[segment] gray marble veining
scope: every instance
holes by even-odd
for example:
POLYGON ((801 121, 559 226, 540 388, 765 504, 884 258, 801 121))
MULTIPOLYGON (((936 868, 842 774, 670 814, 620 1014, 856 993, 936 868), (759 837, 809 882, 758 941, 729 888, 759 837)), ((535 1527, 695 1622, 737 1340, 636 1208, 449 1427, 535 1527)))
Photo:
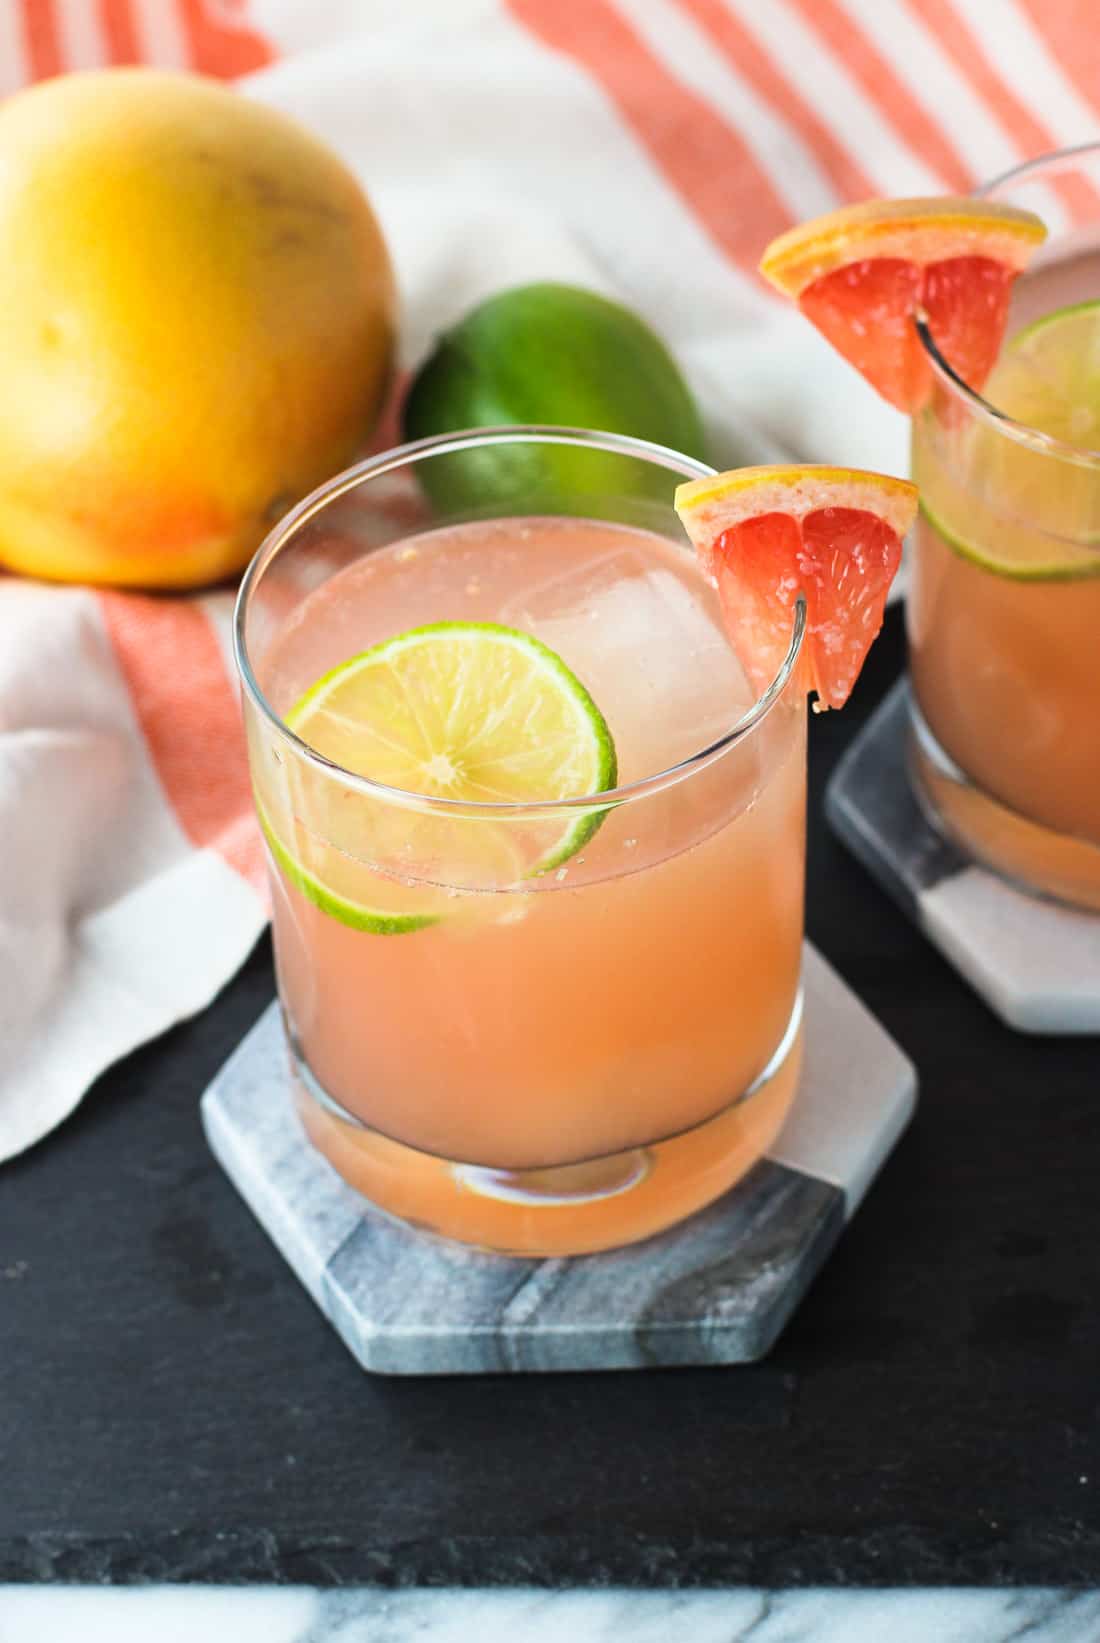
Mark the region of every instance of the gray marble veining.
POLYGON ((8 1643, 118 1643, 191 1643, 197 1637, 246 1643, 546 1643, 664 1643, 682 1637, 698 1643, 893 1643, 1099 1643, 1100 1593, 1026 1588, 1015 1590, 911 1590, 681 1591, 411 1590, 392 1592, 363 1589, 323 1592, 302 1588, 239 1591, 167 1587, 120 1590, 0 1588, 0 1637, 8 1643))
POLYGON ((1100 1032, 1100 917, 1058 906, 1023 893, 969 860, 929 824, 914 798, 905 765, 909 687, 904 679, 893 689, 840 762, 827 789, 826 814, 835 832, 1001 1018, 1020 1031, 1067 1034, 1100 1032))
POLYGON ((636 1368, 745 1362, 765 1354, 797 1305, 907 1121, 915 1095, 914 1068, 814 949, 807 947, 804 964, 806 1064, 796 1106, 767 1158, 711 1208, 647 1243, 585 1259, 529 1261, 497 1257, 445 1243, 394 1223, 366 1206, 306 1143, 296 1116, 280 1020, 274 1005, 261 1019, 203 1097, 203 1120, 213 1151, 275 1243, 362 1366, 382 1374, 431 1374, 636 1368))
POLYGON ((845 1223, 840 1189, 764 1160, 737 1189, 687 1224, 638 1245, 581 1260, 510 1261, 448 1246, 366 1214, 331 1260, 326 1277, 326 1310, 350 1348, 368 1368, 384 1373, 440 1373, 634 1368, 747 1361, 766 1353, 845 1223))

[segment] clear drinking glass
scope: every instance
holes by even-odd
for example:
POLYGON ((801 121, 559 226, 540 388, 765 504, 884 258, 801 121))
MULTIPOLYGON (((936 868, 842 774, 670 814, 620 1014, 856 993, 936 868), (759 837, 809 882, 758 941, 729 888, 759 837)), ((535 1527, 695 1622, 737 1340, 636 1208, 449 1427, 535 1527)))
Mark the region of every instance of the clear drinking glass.
MULTIPOLYGON (((1100 908, 1100 745, 1095 722, 1100 690, 1100 453, 1091 432, 1077 442, 1053 436, 1005 414, 995 403, 997 371, 981 396, 957 377, 939 354, 926 326, 918 326, 935 377, 932 398, 913 424, 913 476, 921 490, 921 519, 907 610, 913 690, 911 761, 916 789, 933 820, 969 853, 1025 888, 1089 908, 1100 908)), ((1015 287, 1004 349, 1011 349, 1022 329, 1069 306, 1100 300, 1100 144, 1041 157, 987 186, 983 197, 1036 211, 1048 225, 1049 237, 1015 287)), ((1076 368, 1069 357, 1083 333, 1067 332, 1064 354, 1052 329, 1049 359, 1036 368, 1036 404, 1072 385, 1076 368)), ((1081 404, 1081 429, 1095 428, 1090 406, 1081 404)), ((1094 360, 1080 381, 1100 381, 1100 362, 1094 360)))
POLYGON ((710 471, 687 457, 636 440, 577 430, 510 427, 418 442, 362 462, 315 492, 272 532, 245 575, 236 615, 236 644, 256 805, 268 846, 277 977, 300 1115, 309 1138, 343 1177, 376 1205, 405 1221, 483 1248, 528 1255, 576 1253, 633 1241, 680 1219, 718 1196, 762 1155, 778 1131, 795 1092, 801 1053, 806 696, 796 667, 805 614, 798 608, 783 668, 757 700, 726 642, 715 595, 700 572, 671 506, 676 483, 710 471), (387 788, 323 759, 287 726, 287 713, 320 675, 371 645, 425 623, 454 619, 498 622, 533 633, 561 656, 602 708, 619 752, 619 787, 573 800, 466 804, 387 788), (589 836, 549 870, 537 871, 578 822, 589 836))

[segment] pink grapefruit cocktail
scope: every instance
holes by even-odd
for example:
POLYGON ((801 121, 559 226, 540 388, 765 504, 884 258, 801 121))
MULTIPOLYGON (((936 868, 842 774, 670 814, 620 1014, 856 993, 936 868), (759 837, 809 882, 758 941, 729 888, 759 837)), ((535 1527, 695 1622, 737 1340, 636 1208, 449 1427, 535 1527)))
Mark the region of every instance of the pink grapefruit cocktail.
MULTIPOLYGON (((778 1131, 794 1093, 799 1061, 805 786, 805 689, 796 672, 800 613, 788 611, 785 652, 767 691, 750 685, 726 635, 716 593, 685 542, 670 503, 677 481, 706 473, 692 461, 611 436, 528 434, 526 449, 600 458, 599 480, 561 512, 540 511, 537 483, 524 509, 470 521, 428 507, 424 465, 458 458, 447 440, 364 464, 290 518, 257 558, 242 597, 239 637, 254 788, 270 852, 277 971, 303 1120, 314 1143, 371 1201, 407 1220, 488 1248, 534 1254, 601 1248, 647 1235, 716 1197, 757 1159, 778 1131), (432 626, 424 645, 469 643, 470 669, 451 693, 454 714, 479 713, 494 669, 514 664, 508 633, 545 687, 544 647, 563 664, 570 711, 588 699, 614 745, 616 786, 559 797, 534 779, 556 737, 532 730, 524 745, 454 790, 449 754, 430 752, 431 794, 381 785, 356 766, 343 669, 349 657, 376 657, 396 677, 389 642, 432 626), (332 669, 339 678, 320 708, 298 705, 332 669), (514 799, 525 768, 534 786, 514 799)), ((502 731, 492 715, 480 719, 471 747, 502 731)), ((521 437, 483 434, 482 453, 521 437)))

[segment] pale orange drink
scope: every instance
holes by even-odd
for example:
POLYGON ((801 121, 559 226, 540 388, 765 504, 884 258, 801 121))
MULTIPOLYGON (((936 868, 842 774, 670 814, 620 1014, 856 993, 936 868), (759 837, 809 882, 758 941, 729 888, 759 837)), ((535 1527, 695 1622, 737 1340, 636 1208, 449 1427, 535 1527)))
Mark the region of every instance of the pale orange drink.
POLYGON ((375 1205, 415 1225, 493 1250, 526 1254, 581 1252, 642 1238, 714 1199, 756 1161, 777 1134, 795 1093, 800 1059, 806 691, 798 660, 804 610, 792 603, 770 677, 750 680, 727 635, 719 598, 671 510, 676 481, 707 473, 691 460, 613 436, 526 431, 428 442, 363 464, 319 493, 277 530, 252 567, 240 606, 238 638, 257 808, 269 850, 277 973, 300 1114, 310 1140, 375 1205), (511 455, 526 507, 455 505, 447 473, 460 461, 494 459, 493 491, 509 491, 511 455))
POLYGON ((914 706, 914 766, 919 791, 934 815, 972 853, 1028 888, 1100 910, 1100 745, 1095 724, 1100 683, 1100 250, 1100 147, 1034 162, 989 190, 991 199, 1033 203, 1057 227, 1015 284, 1003 346, 979 393, 949 367, 927 327, 920 332, 934 371, 932 393, 913 424, 913 472, 923 498, 908 610, 914 706))

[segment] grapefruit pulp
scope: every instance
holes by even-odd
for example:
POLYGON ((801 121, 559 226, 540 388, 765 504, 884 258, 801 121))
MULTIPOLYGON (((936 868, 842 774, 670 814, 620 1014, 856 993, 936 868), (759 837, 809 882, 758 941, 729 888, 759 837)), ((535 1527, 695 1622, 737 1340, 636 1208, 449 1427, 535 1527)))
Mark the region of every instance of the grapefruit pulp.
POLYGON ((675 508, 701 560, 717 586, 730 638, 754 688, 762 692, 777 675, 791 645, 797 601, 806 601, 806 628, 803 650, 809 681, 823 707, 841 707, 847 699, 882 622, 889 587, 900 561, 902 538, 916 515, 917 487, 903 480, 864 471, 818 466, 773 466, 741 469, 680 485, 675 508))
POLYGON ((784 233, 767 248, 760 270, 783 294, 790 296, 821 333, 892 405, 909 414, 920 408, 930 392, 931 370, 912 318, 922 312, 940 353, 967 384, 980 391, 994 363, 1004 334, 1012 283, 1046 234, 1041 219, 1016 208, 961 197, 873 201, 840 210, 784 233))

